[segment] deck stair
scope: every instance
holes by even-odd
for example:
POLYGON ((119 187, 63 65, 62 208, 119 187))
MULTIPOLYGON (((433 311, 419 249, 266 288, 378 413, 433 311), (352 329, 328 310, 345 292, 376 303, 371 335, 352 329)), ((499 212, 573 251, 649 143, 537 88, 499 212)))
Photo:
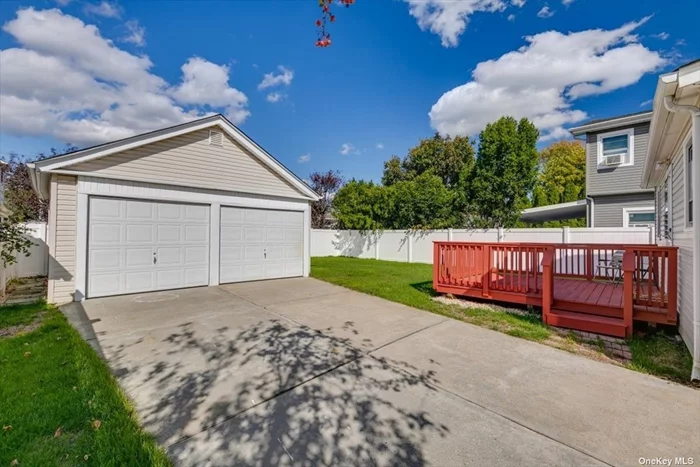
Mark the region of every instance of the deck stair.
POLYGON ((626 335, 626 326, 623 319, 565 310, 552 308, 548 314, 546 320, 546 324, 553 326, 582 331, 590 332, 624 338, 626 335))

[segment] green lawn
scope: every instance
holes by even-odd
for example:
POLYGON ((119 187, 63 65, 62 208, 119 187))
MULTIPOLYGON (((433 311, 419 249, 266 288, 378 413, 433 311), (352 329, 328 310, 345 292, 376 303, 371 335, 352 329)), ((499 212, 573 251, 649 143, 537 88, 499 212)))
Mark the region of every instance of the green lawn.
POLYGON ((311 261, 311 276, 338 285, 413 307, 448 316, 529 340, 540 341, 549 339, 551 332, 536 315, 520 316, 509 313, 479 309, 466 309, 437 302, 431 299, 435 294, 432 288, 432 266, 428 264, 403 263, 342 257, 313 257, 311 261))
MULTIPOLYGON (((436 295, 432 288, 432 265, 403 263, 343 257, 313 257, 311 261, 311 276, 338 285, 413 307, 440 314, 515 336, 543 343, 575 353, 587 354, 574 336, 560 337, 542 322, 538 315, 521 316, 503 312, 478 309, 466 309, 433 301, 432 297, 436 295)), ((676 381, 683 384, 689 384, 692 365, 692 358, 684 344, 673 340, 661 333, 630 339, 629 344, 633 357, 626 367, 676 381)))
POLYGON ((171 465, 163 450, 140 428, 131 405, 119 388, 106 365, 54 307, 39 304, 0 308, 0 330, 13 326, 14 332, 25 326, 24 331, 11 337, 0 337, 0 466, 9 466, 17 459, 18 465, 33 466, 89 465, 112 466, 135 465, 163 466, 171 465))

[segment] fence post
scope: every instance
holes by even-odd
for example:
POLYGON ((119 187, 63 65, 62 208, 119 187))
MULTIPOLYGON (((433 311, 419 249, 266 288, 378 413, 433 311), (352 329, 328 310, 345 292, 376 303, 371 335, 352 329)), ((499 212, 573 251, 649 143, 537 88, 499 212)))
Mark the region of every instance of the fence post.
POLYGON ((504 230, 502 227, 498 227, 497 232, 497 242, 499 243, 503 242, 504 236, 504 230))
POLYGON ((483 297, 489 297, 490 293, 489 291, 489 287, 491 276, 491 270, 492 266, 491 263, 492 253, 490 244, 483 246, 483 270, 484 272, 482 276, 482 293, 483 297))
POLYGON ((551 310, 553 293, 553 258, 554 250, 548 247, 544 252, 542 262, 543 275, 542 302, 542 319, 545 324, 549 324, 548 319, 551 310))
POLYGON ((411 233, 410 231, 407 231, 407 249, 408 263, 412 263, 413 261, 413 243, 411 233))
POLYGON ((379 240, 380 236, 378 232, 376 230, 374 234, 375 242, 375 260, 379 260, 380 255, 379 254, 379 240))
POLYGON ((566 244, 570 243, 570 227, 566 226, 565 226, 563 227, 562 228, 562 243, 566 244))
POLYGON ((448 232, 447 230, 448 236, 448 241, 453 241, 453 232, 452 228, 448 228, 448 232))

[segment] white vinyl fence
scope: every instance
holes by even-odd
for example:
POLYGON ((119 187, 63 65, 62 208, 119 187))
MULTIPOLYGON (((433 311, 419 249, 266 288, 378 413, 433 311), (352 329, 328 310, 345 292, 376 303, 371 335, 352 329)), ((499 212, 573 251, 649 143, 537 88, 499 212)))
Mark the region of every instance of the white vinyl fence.
POLYGON ((0 260, 0 295, 4 295, 6 283, 11 279, 17 278, 39 276, 47 275, 48 269, 48 247, 46 242, 47 238, 47 223, 29 223, 25 225, 28 231, 26 235, 31 239, 34 244, 29 251, 30 255, 26 256, 22 254, 17 255, 17 263, 5 267, 0 260))
POLYGON ((655 227, 606 228, 564 228, 500 229, 477 230, 455 229, 427 231, 386 230, 374 233, 349 230, 325 230, 313 229, 311 236, 311 256, 347 256, 361 258, 420 263, 433 263, 433 241, 455 241, 501 243, 502 242, 579 244, 583 243, 606 244, 655 244, 655 227))

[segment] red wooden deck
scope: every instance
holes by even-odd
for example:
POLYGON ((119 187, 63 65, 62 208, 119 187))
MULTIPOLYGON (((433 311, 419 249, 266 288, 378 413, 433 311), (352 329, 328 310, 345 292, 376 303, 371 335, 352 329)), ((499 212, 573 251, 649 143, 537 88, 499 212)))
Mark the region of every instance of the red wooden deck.
POLYGON ((435 242, 434 289, 440 292, 543 307, 543 321, 553 325, 623 337, 631 335, 634 320, 676 325, 677 286, 676 282, 677 248, 646 245, 581 245, 435 242))

